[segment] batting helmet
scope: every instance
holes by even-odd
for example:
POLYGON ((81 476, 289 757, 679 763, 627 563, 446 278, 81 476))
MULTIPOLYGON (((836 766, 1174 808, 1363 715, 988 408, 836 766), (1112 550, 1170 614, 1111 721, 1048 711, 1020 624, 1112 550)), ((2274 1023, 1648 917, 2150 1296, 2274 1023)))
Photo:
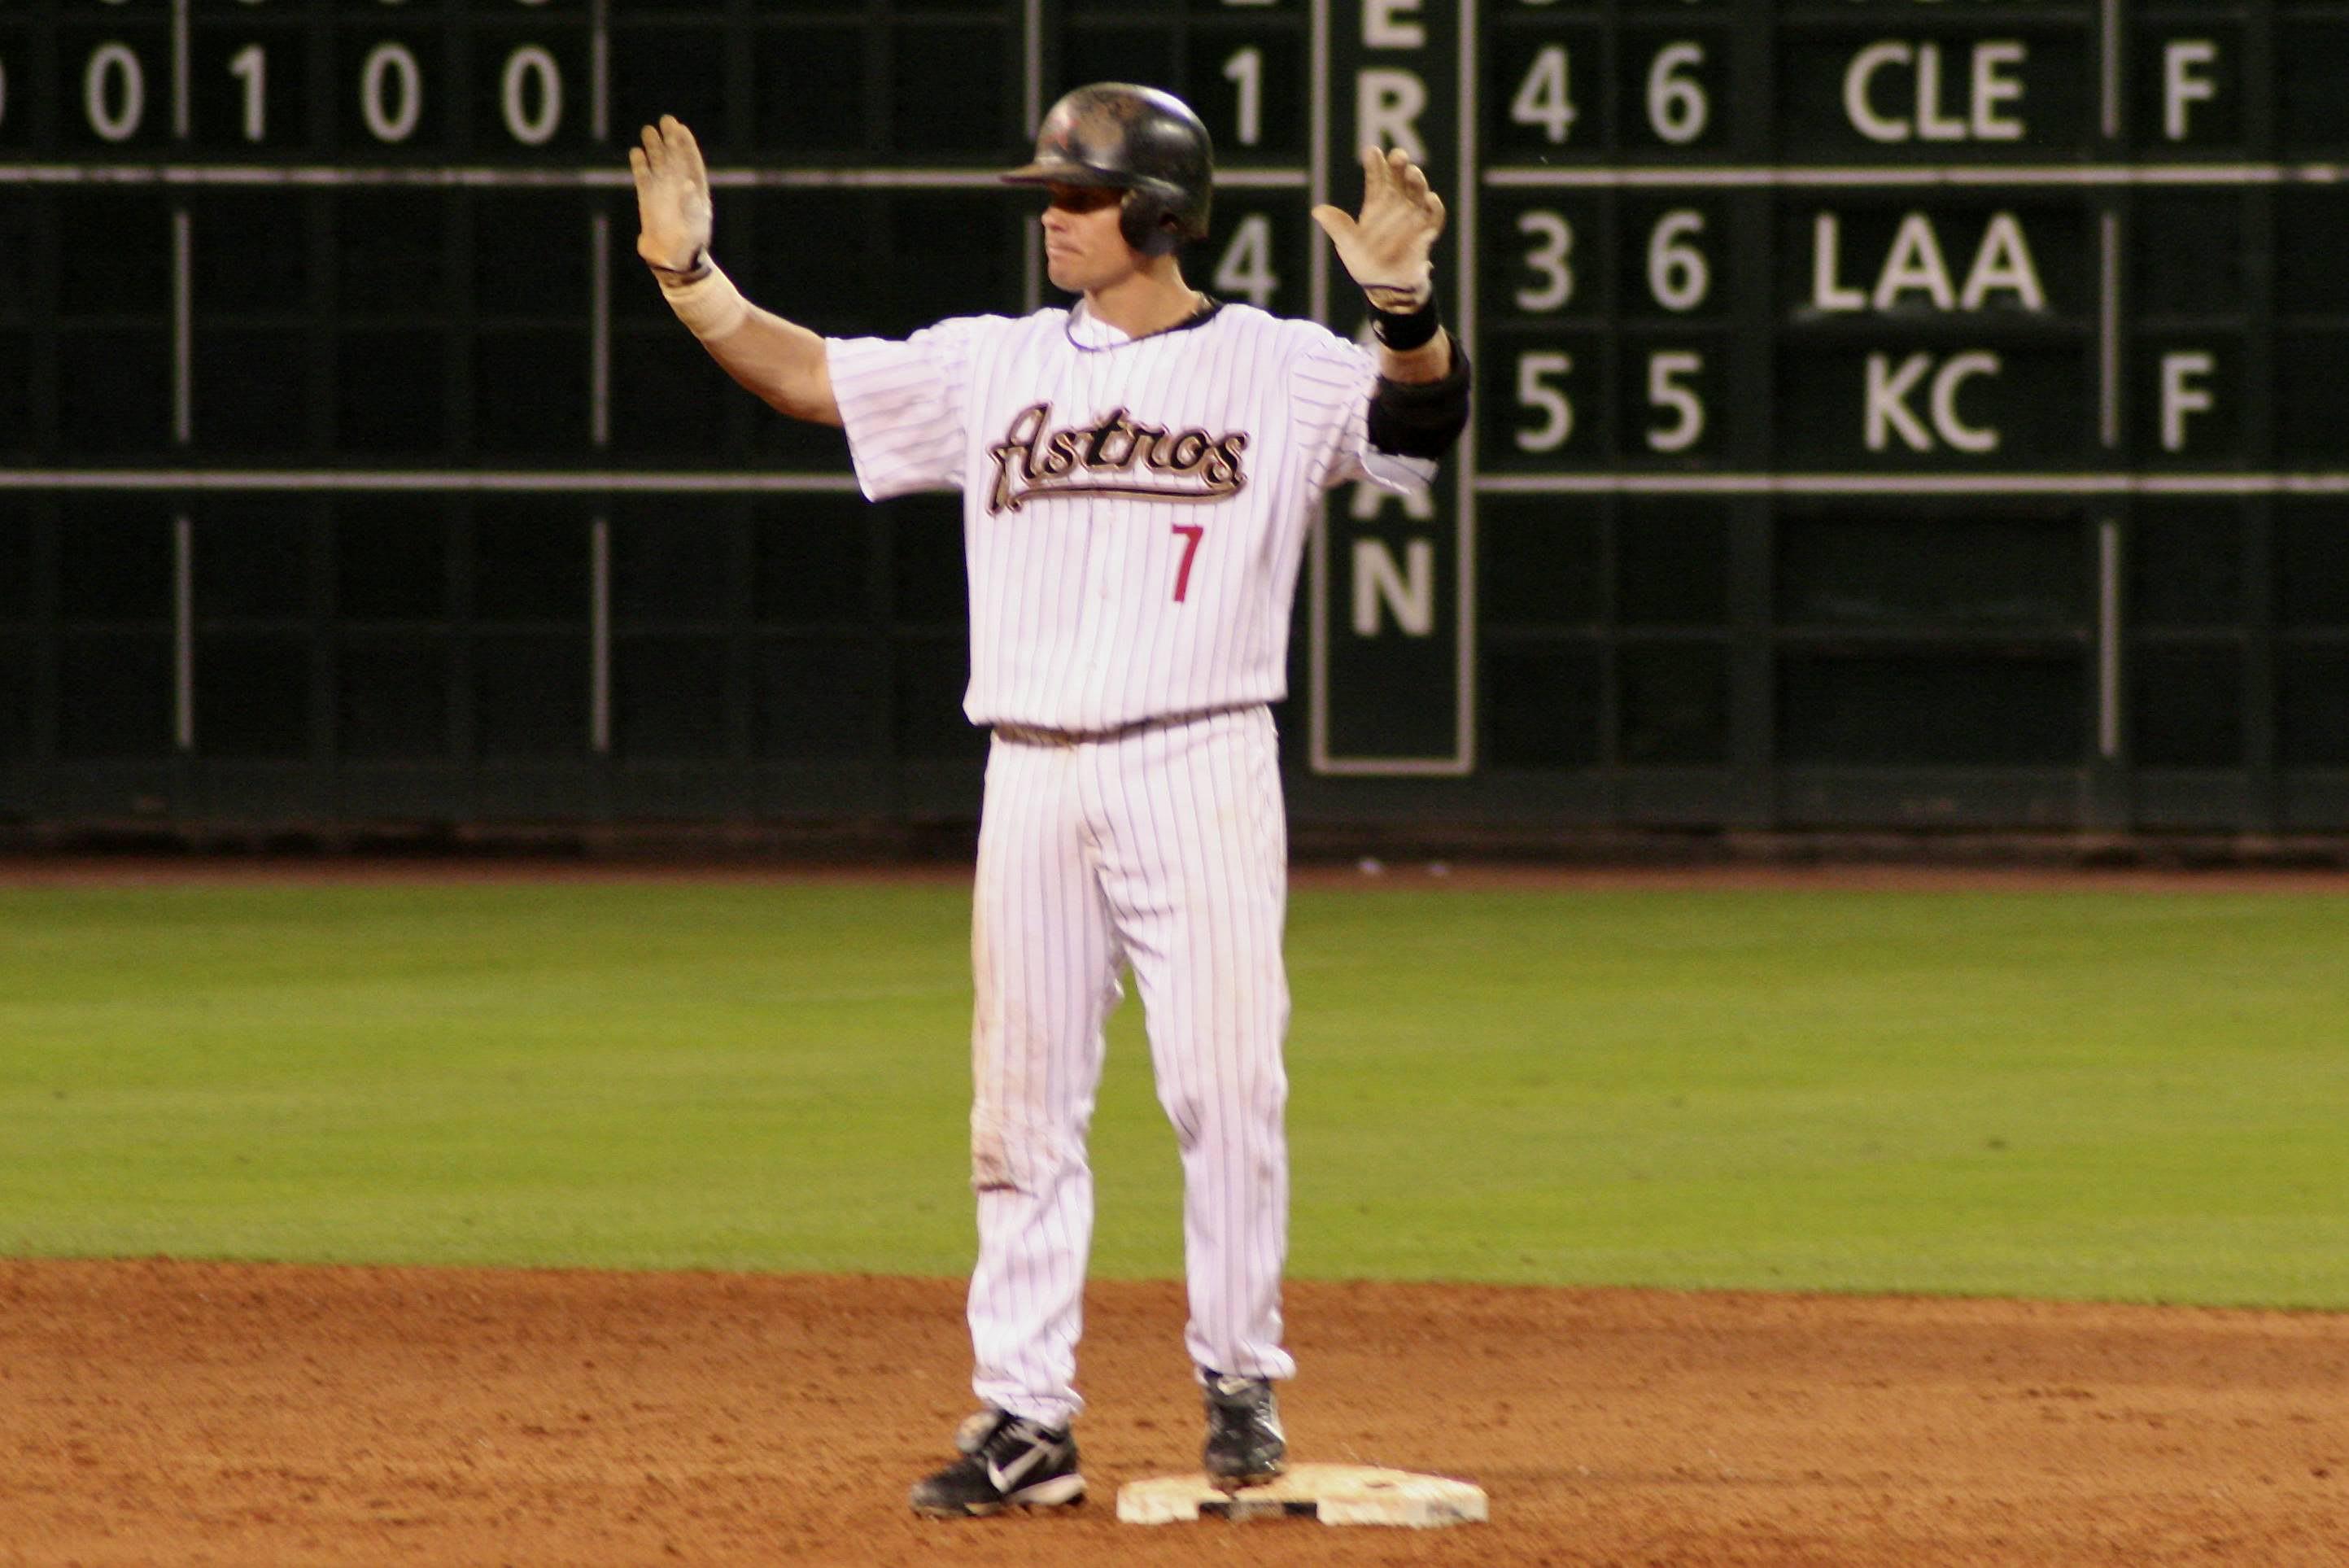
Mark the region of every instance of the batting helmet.
POLYGON ((1121 230, 1129 246, 1146 255, 1164 255, 1206 234, 1213 178, 1213 153, 1209 134, 1198 117, 1176 97, 1158 89, 1122 83, 1097 83, 1071 90, 1051 107, 1039 129, 1034 161, 1000 177, 1015 184, 1102 187, 1122 190, 1121 230))

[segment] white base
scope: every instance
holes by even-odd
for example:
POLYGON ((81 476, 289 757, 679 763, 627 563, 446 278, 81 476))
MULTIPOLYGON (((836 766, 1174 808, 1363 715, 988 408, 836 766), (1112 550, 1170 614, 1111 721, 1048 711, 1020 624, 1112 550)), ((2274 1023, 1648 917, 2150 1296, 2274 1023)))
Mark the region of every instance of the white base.
POLYGON ((1444 1478, 1368 1466, 1305 1463, 1269 1484, 1226 1495, 1196 1475, 1158 1478, 1124 1484, 1118 1493, 1118 1519, 1123 1522, 1147 1524, 1195 1521, 1204 1516, 1234 1520, 1313 1518, 1327 1525, 1376 1525, 1435 1528, 1488 1520, 1487 1494, 1471 1483, 1444 1478))

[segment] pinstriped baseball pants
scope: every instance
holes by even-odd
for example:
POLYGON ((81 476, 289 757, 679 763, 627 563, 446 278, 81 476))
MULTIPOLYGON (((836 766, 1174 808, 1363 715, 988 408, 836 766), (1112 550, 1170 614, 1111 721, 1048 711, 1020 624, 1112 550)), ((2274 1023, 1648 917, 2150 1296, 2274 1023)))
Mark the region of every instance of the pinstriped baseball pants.
POLYGON ((988 764, 974 900, 973 1166, 979 1250, 968 1299, 978 1396, 984 1403, 1057 1427, 1082 1407, 1073 1382, 1094 1200, 1086 1145, 1104 1052, 1103 1024, 1122 996, 1117 975, 1129 966, 1142 997, 1159 1098, 1176 1133, 1184 1176, 1188 1351, 1195 1365, 1250 1376, 1287 1378, 1295 1368, 1279 1342, 1288 1207, 1283 1046, 1289 1005, 1281 952, 1286 887, 1286 834, 1273 720, 1259 705, 1084 741, 998 731, 988 764))

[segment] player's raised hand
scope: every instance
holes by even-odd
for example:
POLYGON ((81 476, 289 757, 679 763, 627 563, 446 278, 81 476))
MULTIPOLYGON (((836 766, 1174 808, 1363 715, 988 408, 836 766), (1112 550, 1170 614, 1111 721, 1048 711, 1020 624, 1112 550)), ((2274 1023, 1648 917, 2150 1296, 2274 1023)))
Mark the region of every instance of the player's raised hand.
POLYGON ((662 115, 657 125, 642 128, 641 146, 629 149, 629 161, 638 200, 640 228, 636 249, 647 264, 665 271, 683 273, 695 267, 709 244, 713 224, 713 211, 705 163, 692 131, 673 116, 662 115))
POLYGON ((1399 148, 1383 153, 1375 148, 1364 150, 1365 192, 1359 218, 1326 203, 1312 209, 1311 215, 1331 240, 1343 265, 1380 311, 1406 315, 1426 303, 1432 293, 1431 250, 1445 222, 1444 204, 1429 185, 1423 171, 1399 148))

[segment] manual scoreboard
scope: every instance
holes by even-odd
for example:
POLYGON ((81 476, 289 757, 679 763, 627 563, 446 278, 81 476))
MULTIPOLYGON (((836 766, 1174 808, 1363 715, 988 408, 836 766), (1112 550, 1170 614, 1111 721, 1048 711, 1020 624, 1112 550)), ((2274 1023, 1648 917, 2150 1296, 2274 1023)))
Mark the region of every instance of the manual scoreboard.
POLYGON ((1105 78, 1169 86, 1201 110, 1219 145, 1214 232, 1185 265, 1209 292, 1358 331, 1362 310, 1306 210, 1360 199, 1359 146, 1407 147, 1448 202, 1438 288, 1477 367, 1475 423, 1429 498, 1334 493, 1308 562, 1288 723, 1303 813, 1426 809, 1512 821, 1744 826, 1976 825, 2284 830, 2349 826, 2349 4, 1984 0, 1185 0, 1180 5, 1030 0, 0 0, 0 813, 498 816, 948 812, 973 799, 959 697, 965 613, 952 499, 863 504, 837 434, 773 418, 708 365, 636 265, 625 146, 661 111, 693 124, 714 166, 719 254, 750 296, 827 333, 904 332, 945 316, 1046 301, 1031 204, 994 182, 1064 88, 1105 78))

